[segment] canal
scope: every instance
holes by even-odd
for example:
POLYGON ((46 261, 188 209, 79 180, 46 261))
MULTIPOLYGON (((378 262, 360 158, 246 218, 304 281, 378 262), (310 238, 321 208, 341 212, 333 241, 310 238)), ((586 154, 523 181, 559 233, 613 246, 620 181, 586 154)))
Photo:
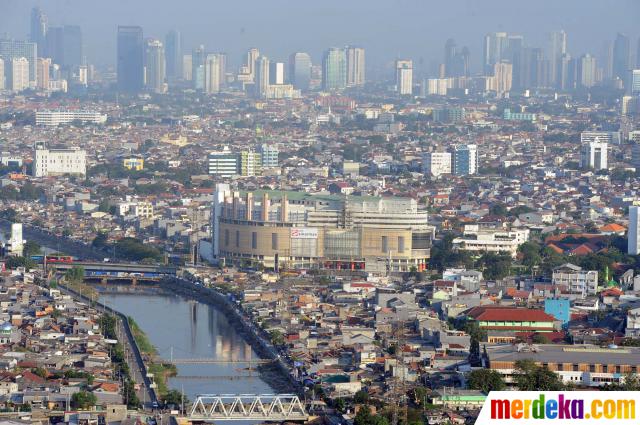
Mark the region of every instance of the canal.
MULTIPOLYGON (((227 319, 223 313, 212 306, 185 299, 173 294, 164 294, 106 293, 101 295, 101 301, 124 314, 132 317, 146 334, 163 359, 169 360, 173 354, 173 359, 213 359, 219 361, 241 361, 259 358, 253 349, 243 338, 241 334, 227 319)), ((221 363, 219 364, 177 364, 177 377, 169 379, 169 387, 181 391, 192 401, 197 394, 257 394, 275 392, 263 377, 248 369, 248 364, 221 363)))

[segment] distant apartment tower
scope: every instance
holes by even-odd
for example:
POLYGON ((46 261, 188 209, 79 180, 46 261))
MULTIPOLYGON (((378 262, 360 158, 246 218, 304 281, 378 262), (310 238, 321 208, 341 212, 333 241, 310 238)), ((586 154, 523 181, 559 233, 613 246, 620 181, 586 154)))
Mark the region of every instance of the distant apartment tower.
POLYGON ((192 61, 192 84, 194 89, 204 91, 206 88, 206 56, 205 49, 204 45, 200 45, 193 50, 191 55, 192 61))
POLYGON ((290 81, 296 89, 305 91, 308 90, 311 78, 311 70, 312 64, 310 54, 302 52, 292 53, 289 59, 289 69, 290 67, 289 77, 290 81))
POLYGON ((25 58, 28 62, 28 81, 32 81, 35 82, 37 77, 36 67, 38 54, 37 43, 5 39, 0 39, 0 59, 5 60, 5 67, 9 67, 11 59, 18 58, 25 58))
POLYGON ((630 66, 630 40, 628 36, 618 33, 615 40, 613 50, 613 76, 626 82, 630 66))
POLYGON ((86 175, 86 152, 76 147, 68 149, 47 149, 44 142, 36 142, 33 166, 33 176, 40 177, 55 175, 63 175, 67 174, 74 175, 86 175))
POLYGON ((365 49, 361 47, 348 46, 346 49, 347 61, 347 86, 351 87, 354 86, 361 86, 365 84, 365 49))
POLYGON ((595 141, 584 143, 581 148, 581 166, 586 169, 601 170, 608 168, 608 154, 607 156, 608 145, 606 142, 595 141))
POLYGON ((37 58, 37 83, 36 85, 38 89, 43 90, 49 90, 50 73, 51 63, 51 58, 37 58))
POLYGON ((633 255, 640 255, 640 206, 629 206, 629 215, 628 238, 628 254, 633 255))
POLYGON ((242 151, 239 156, 239 172, 241 176, 254 176, 262 174, 262 169, 261 154, 250 150, 248 151, 242 151))
POLYGON ((549 77, 550 83, 556 87, 561 88, 562 74, 562 59, 567 53, 567 36, 566 31, 560 30, 551 32, 550 37, 550 50, 549 58, 550 62, 549 69, 549 77))
POLYGON ((182 76, 183 80, 188 81, 192 81, 192 54, 182 55, 182 76))
POLYGON ((141 27, 137 26, 118 26, 117 45, 117 73, 118 91, 125 93, 137 93, 143 90, 144 83, 144 54, 143 31, 141 27))
POLYGON ((438 177, 443 174, 451 174, 452 170, 452 154, 449 152, 428 152, 423 157, 423 173, 426 175, 430 175, 436 177, 438 177))
POLYGON ((8 62, 8 66, 6 71, 7 79, 7 89, 15 93, 20 92, 29 88, 29 63, 27 59, 23 57, 18 58, 11 58, 8 62))
POLYGON ((218 54, 208 54, 206 58, 205 69, 205 92, 208 94, 214 94, 219 92, 222 84, 223 75, 221 75, 221 68, 220 63, 221 59, 218 54))
POLYGON ((182 62, 183 64, 181 32, 176 30, 171 30, 165 35, 166 72, 167 78, 173 80, 182 78, 182 62))
POLYGON ((269 86, 270 64, 269 59, 265 56, 260 56, 256 62, 255 71, 255 80, 254 84, 255 96, 262 99, 266 98, 269 86))
MULTIPOLYGON (((632 95, 640 95, 640 69, 634 69, 633 71, 632 69, 631 84, 631 91, 632 95)), ((640 49, 639 52, 640 54, 640 49)))
POLYGON ((498 96, 501 96, 510 91, 512 87, 513 67, 511 63, 505 62, 499 62, 494 65, 494 76, 495 90, 498 96))
POLYGON ((285 66, 283 62, 270 62, 269 67, 269 85, 281 85, 285 83, 285 66))
POLYGON ((156 39, 149 39, 146 44, 145 57, 145 82, 148 89, 156 93, 162 93, 166 92, 166 83, 165 85, 166 73, 165 50, 161 41, 156 39))
POLYGON ((0 60, 0 91, 5 90, 6 86, 5 73, 5 62, 1 57, 0 60))
POLYGON ((484 41, 483 64, 485 75, 490 75, 493 70, 494 65, 504 59, 507 59, 507 53, 509 49, 509 35, 505 32, 496 32, 485 35, 484 41))
POLYGON ((328 91, 333 90, 337 90, 345 88, 347 84, 347 62, 345 49, 333 47, 324 52, 322 67, 322 83, 323 89, 328 91))
POLYGON ((478 158, 477 145, 473 144, 469 144, 467 145, 455 145, 450 149, 451 157, 451 173, 457 176, 476 175, 478 171, 478 158))
POLYGON ((577 68, 577 81, 578 85, 585 88, 589 88, 595 86, 597 79, 597 62, 595 57, 589 54, 585 54, 580 57, 578 61, 577 68))
POLYGON ((262 168, 273 168, 278 167, 279 163, 279 151, 277 147, 273 145, 265 144, 261 144, 259 150, 261 157, 262 168))
POLYGON ((412 60, 396 60, 395 64, 396 74, 396 91, 401 95, 411 95, 413 88, 413 67, 412 60))
POLYGON ((226 146, 222 151, 210 152, 208 156, 208 174, 221 177, 230 177, 238 174, 238 155, 232 152, 226 146))

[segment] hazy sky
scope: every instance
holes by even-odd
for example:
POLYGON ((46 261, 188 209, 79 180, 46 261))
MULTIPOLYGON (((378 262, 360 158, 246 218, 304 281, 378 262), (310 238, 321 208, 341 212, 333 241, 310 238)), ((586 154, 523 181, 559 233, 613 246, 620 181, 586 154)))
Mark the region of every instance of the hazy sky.
POLYGON ((444 41, 450 37, 456 38, 458 45, 467 45, 471 48, 472 65, 477 71, 482 53, 482 37, 486 32, 505 31, 524 34, 528 45, 547 48, 547 32, 556 29, 564 29, 568 32, 570 53, 577 54, 585 52, 600 53, 604 40, 613 40, 617 31, 632 36, 632 49, 634 54, 640 32, 640 0, 314 0, 0 0, 0 35, 7 33, 16 39, 28 37, 30 8, 38 4, 48 16, 50 25, 79 24, 83 29, 87 57, 94 63, 113 64, 115 59, 116 28, 118 24, 139 25, 143 27, 145 37, 163 38, 168 29, 176 28, 182 32, 184 49, 188 52, 195 44, 204 44, 209 51, 228 51, 231 64, 239 64, 242 52, 254 45, 271 58, 285 60, 292 51, 309 51, 315 63, 319 61, 322 50, 331 45, 359 44, 367 48, 367 63, 380 65, 397 57, 408 57, 420 62, 442 61, 444 41))

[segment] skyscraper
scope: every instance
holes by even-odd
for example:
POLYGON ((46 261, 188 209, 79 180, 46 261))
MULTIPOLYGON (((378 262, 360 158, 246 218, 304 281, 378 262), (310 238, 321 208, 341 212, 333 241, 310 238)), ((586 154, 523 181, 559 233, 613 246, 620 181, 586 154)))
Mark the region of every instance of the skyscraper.
POLYGON ((284 84, 285 77, 284 72, 284 63, 280 62, 270 62, 269 83, 270 85, 274 85, 278 84, 280 85, 284 84))
POLYGON ((324 52, 322 67, 322 74, 323 90, 337 90, 345 88, 347 83, 346 54, 345 49, 333 47, 324 52))
POLYGON ((289 75, 290 81, 296 89, 304 90, 308 90, 311 77, 311 59, 309 53, 300 52, 291 54, 289 61, 290 71, 289 75))
POLYGON ((504 32, 496 32, 485 35, 483 65, 485 75, 490 75, 493 71, 493 65, 506 58, 505 56, 509 45, 508 33, 504 32))
POLYGON ((36 81, 37 76, 36 67, 38 52, 36 43, 14 40, 4 39, 0 39, 0 56, 5 62, 5 67, 10 66, 11 59, 16 58, 27 58, 29 69, 29 81, 36 81))
POLYGON ((0 60, 0 90, 4 90, 6 86, 5 79, 5 62, 1 57, 0 60))
POLYGON ((183 55, 182 60, 182 76, 183 80, 188 81, 192 81, 192 55, 190 54, 186 54, 188 55, 183 55))
POLYGON ((365 82, 365 49, 361 47, 348 46, 346 49, 347 59, 347 86, 362 86, 365 82))
POLYGON ((513 67, 511 63, 505 61, 494 64, 494 68, 495 90, 498 96, 501 96, 510 91, 512 87, 512 79, 513 67))
POLYGON ((269 73, 270 69, 269 64, 269 60, 266 56, 262 55, 256 60, 255 71, 255 81, 254 85, 255 95, 258 98, 266 98, 269 85, 269 73))
POLYGON ((605 142, 601 142, 596 137, 595 141, 584 143, 581 149, 581 166, 586 169, 590 169, 599 170, 608 168, 608 144, 605 142))
POLYGON ((636 69, 632 71, 631 84, 631 91, 632 95, 640 95, 640 69, 636 69))
POLYGON ((256 62, 260 54, 259 50, 256 48, 250 48, 247 52, 245 65, 248 72, 250 81, 255 81, 255 72, 256 62))
POLYGON ((204 45, 200 45, 192 51, 192 79, 193 87, 197 90, 205 90, 205 80, 206 76, 205 75, 206 55, 204 45))
POLYGON ((63 53, 64 61, 60 64, 69 69, 77 67, 85 63, 82 47, 82 32, 80 27, 76 25, 65 25, 63 28, 63 53))
POLYGON ((639 37, 637 42, 636 57, 636 68, 640 69, 640 37, 639 37))
POLYGON ((588 88, 592 87, 596 84, 596 80, 597 66, 596 58, 589 54, 585 54, 580 57, 577 66, 577 84, 584 88, 588 88))
POLYGON ((220 61, 222 60, 220 54, 215 53, 213 54, 208 54, 206 58, 205 73, 205 92, 208 94, 212 94, 220 92, 221 80, 222 76, 221 71, 220 61))
POLYGON ((28 60, 23 57, 18 58, 14 57, 8 61, 9 67, 7 74, 9 78, 7 89, 17 93, 29 88, 29 71, 30 65, 28 60))
POLYGON ((411 95, 413 87, 413 67, 412 60, 396 60, 395 66, 396 70, 396 91, 401 95, 411 95))
POLYGON ((550 50, 549 54, 550 62, 550 71, 549 82, 556 87, 560 88, 562 84, 560 76, 561 72, 561 65, 563 56, 567 53, 567 36, 565 31, 560 30, 551 32, 550 37, 550 50))
POLYGON ((49 79, 51 63, 51 58, 37 58, 37 85, 38 89, 45 90, 49 90, 49 79))
POLYGON ((36 44, 41 56, 45 57, 46 51, 46 41, 48 21, 47 17, 39 7, 35 7, 31 10, 30 31, 30 41, 36 44))
POLYGON ((171 30, 166 34, 165 39, 166 72, 167 78, 173 80, 182 78, 182 59, 183 61, 182 50, 181 33, 176 30, 171 30))
POLYGON ((142 28, 138 26, 118 26, 117 47, 117 73, 118 91, 126 93, 138 93, 143 89, 144 77, 144 55, 143 32, 142 28))
POLYGON ((156 39, 150 39, 146 41, 145 58, 145 80, 147 89, 148 89, 156 93, 165 93, 166 62, 165 61, 165 50, 161 41, 156 39))
POLYGON ((628 76, 628 72, 630 68, 630 40, 625 34, 618 33, 615 40, 613 50, 613 77, 626 81, 628 76))

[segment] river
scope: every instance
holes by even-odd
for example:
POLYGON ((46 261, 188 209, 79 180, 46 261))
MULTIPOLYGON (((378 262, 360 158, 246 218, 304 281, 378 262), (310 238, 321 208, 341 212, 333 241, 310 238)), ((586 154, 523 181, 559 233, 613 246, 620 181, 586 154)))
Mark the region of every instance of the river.
MULTIPOLYGON (((156 347, 160 357, 169 360, 172 354, 174 359, 197 359, 208 358, 222 361, 255 360, 259 358, 255 352, 238 331, 229 322, 223 313, 212 306, 188 300, 175 295, 163 294, 152 295, 146 294, 102 294, 100 299, 110 307, 132 317, 147 335, 150 341, 156 347)), ((197 394, 257 394, 274 392, 261 376, 247 370, 248 364, 177 364, 178 376, 169 380, 169 388, 183 390, 186 396, 192 401, 197 394)))

